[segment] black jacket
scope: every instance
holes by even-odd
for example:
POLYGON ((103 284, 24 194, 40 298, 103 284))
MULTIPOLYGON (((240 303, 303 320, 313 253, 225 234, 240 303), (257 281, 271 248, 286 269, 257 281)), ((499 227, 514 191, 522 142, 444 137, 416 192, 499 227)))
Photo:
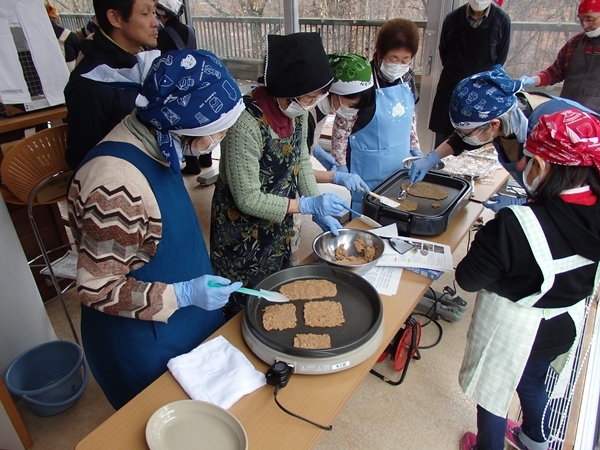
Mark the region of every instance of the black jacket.
POLYGON ((105 36, 101 31, 93 34, 93 39, 87 39, 81 42, 81 51, 84 56, 72 72, 64 92, 68 112, 66 120, 69 125, 67 140, 66 160, 70 167, 75 169, 90 150, 127 115, 131 113, 135 107, 136 91, 115 88, 96 81, 90 80, 81 76, 103 63, 113 68, 132 68, 137 62, 136 56, 123 49, 105 36))
MULTIPOLYGON (((542 282, 542 273, 534 258, 528 242, 517 219, 509 208, 504 208, 478 232, 468 253, 456 268, 456 280, 463 290, 472 292, 484 289, 493 292, 511 300, 516 301, 538 291, 542 282)), ((586 206, 567 203, 560 199, 555 199, 544 205, 532 203, 522 207, 530 207, 538 219, 543 229, 554 259, 578 254, 597 263, 556 276, 553 287, 536 303, 535 307, 556 308, 570 306, 591 294, 597 265, 600 258, 600 202, 593 206, 586 206)), ((541 323, 531 355, 532 360, 550 359, 566 351, 573 341, 575 334, 574 324, 566 313, 553 319, 541 323)))
MULTIPOLYGON (((172 17, 166 22, 165 26, 159 30, 158 35, 157 49, 164 53, 173 50, 177 50, 178 46, 167 32, 165 28, 168 27, 173 29, 179 36, 186 47, 187 47, 190 36, 189 37, 191 27, 189 27, 185 24, 179 21, 179 19, 172 17)), ((195 48, 196 46, 195 37, 193 37, 193 41, 190 48, 195 48)))

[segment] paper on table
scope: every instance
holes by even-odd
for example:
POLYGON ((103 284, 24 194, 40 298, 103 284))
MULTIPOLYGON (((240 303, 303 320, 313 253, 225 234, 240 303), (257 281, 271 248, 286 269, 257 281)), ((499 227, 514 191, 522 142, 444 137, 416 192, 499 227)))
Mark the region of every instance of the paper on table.
POLYGON ((390 252, 385 251, 376 266, 411 267, 437 270, 440 271, 453 271, 452 253, 449 246, 424 240, 409 238, 403 238, 408 242, 414 245, 414 248, 402 255, 394 251, 390 252))
POLYGON ((402 274, 403 269, 398 267, 378 267, 376 266, 361 276, 373 285, 379 294, 392 296, 396 294, 402 274))
MULTIPOLYGON (((361 276, 375 287, 379 294, 386 295, 395 295, 397 291, 402 273, 402 269, 397 267, 379 267, 377 266, 361 276)), ((392 224, 387 226, 371 230, 372 233, 383 236, 398 236, 396 225, 392 224)), ((384 254, 389 249, 393 251, 387 242, 385 245, 384 254)))

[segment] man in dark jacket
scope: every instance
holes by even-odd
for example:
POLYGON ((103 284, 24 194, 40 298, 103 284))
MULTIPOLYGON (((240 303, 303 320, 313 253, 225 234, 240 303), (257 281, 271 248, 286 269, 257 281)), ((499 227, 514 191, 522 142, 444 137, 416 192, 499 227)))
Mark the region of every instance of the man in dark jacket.
POLYGON ((503 65, 506 61, 509 49, 511 29, 511 21, 508 15, 499 7, 490 0, 484 1, 472 1, 449 13, 446 17, 443 24, 439 48, 439 53, 443 66, 432 108, 429 125, 429 129, 436 133, 435 148, 452 134, 454 130, 450 122, 448 112, 453 89, 462 79, 474 74, 489 70, 496 64, 503 65))
POLYGON ((93 38, 82 41, 81 50, 84 56, 71 74, 65 90, 65 98, 68 111, 67 120, 69 127, 67 142, 66 160, 70 167, 76 168, 90 149, 96 145, 109 131, 134 109, 137 93, 107 86, 102 83, 85 78, 84 75, 100 65, 106 65, 112 68, 132 68, 137 62, 135 54, 147 48, 156 48, 158 33, 158 22, 155 16, 154 0, 94 0, 94 8, 100 31, 93 34, 93 38))

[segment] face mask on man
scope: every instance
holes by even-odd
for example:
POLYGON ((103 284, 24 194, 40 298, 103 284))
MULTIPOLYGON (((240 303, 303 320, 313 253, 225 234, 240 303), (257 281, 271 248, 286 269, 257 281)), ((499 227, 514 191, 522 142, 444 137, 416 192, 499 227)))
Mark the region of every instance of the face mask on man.
POLYGON ((284 110, 279 103, 279 100, 276 101, 280 110, 284 115, 290 118, 295 118, 303 115, 303 114, 316 106, 315 104, 308 108, 303 108, 300 104, 295 101, 291 101, 288 107, 284 110))
POLYGON ((600 27, 596 28, 596 29, 585 33, 588 38, 595 38, 599 36, 600 36, 600 27))
POLYGON ((390 82, 392 82, 398 79, 408 72, 410 68, 410 64, 401 64, 391 63, 383 60, 380 67, 380 71, 384 79, 390 82))
POLYGON ((489 7, 492 2, 491 0, 469 0, 469 4, 472 10, 475 11, 482 11, 489 7))

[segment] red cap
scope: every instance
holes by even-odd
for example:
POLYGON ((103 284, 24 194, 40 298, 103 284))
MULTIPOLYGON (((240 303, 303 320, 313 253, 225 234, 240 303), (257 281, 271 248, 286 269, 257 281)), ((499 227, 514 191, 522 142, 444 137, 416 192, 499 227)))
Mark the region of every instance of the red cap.
POLYGON ((578 14, 583 14, 592 12, 600 12, 600 0, 582 0, 578 8, 578 14))
POLYGON ((503 2, 503 0, 494 0, 495 3, 500 7, 502 6, 503 2))
POLYGON ((550 114, 541 116, 538 123, 531 132, 525 144, 525 151, 538 156, 545 160, 555 164, 570 166, 595 166, 600 172, 600 121, 593 116, 574 108, 568 109, 550 114))

